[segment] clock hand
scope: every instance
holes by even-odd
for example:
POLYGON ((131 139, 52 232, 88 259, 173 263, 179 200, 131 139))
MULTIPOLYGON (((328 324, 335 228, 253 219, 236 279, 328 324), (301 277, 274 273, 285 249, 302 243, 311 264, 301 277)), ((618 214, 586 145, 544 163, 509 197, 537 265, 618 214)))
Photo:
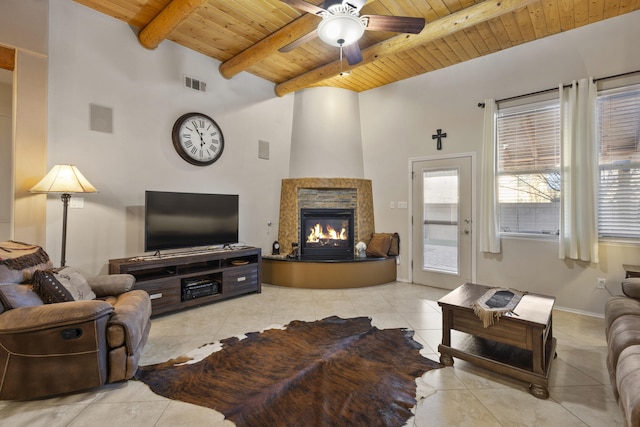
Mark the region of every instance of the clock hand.
POLYGON ((202 148, 205 144, 204 140, 202 136, 202 134, 198 128, 196 122, 194 121, 192 121, 192 123, 201 140, 201 146, 202 148))

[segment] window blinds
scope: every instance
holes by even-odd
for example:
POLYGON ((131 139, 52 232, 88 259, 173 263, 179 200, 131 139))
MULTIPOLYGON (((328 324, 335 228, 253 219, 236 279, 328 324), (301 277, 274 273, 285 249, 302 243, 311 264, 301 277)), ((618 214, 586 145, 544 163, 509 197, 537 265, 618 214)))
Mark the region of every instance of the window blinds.
POLYGON ((600 180, 599 201, 598 205, 599 213, 598 233, 603 237, 615 237, 640 238, 640 177, 640 85, 604 92, 598 98, 599 148, 600 180))
POLYGON ((557 234, 559 227, 559 199, 560 183, 559 178, 560 148, 559 144, 560 128, 559 105, 557 101, 553 101, 500 110, 496 118, 497 138, 497 148, 498 202, 500 209, 500 232, 546 234, 557 234))
POLYGON ((498 171, 510 174, 555 171, 559 170, 559 136, 560 132, 559 119, 559 106, 556 100, 555 105, 548 105, 524 111, 501 111, 498 116, 497 127, 499 145, 498 150, 498 171))

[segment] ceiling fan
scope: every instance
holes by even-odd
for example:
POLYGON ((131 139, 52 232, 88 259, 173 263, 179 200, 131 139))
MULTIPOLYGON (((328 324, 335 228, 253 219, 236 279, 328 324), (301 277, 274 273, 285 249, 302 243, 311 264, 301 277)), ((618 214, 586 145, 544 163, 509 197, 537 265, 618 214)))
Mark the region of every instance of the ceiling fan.
POLYGON ((375 15, 359 15, 360 10, 369 0, 325 0, 322 8, 302 0, 280 0, 297 9, 320 16, 322 20, 318 25, 317 29, 281 48, 279 52, 288 52, 317 37, 327 44, 341 48, 341 57, 343 49, 349 65, 355 65, 362 61, 362 54, 358 42, 365 30, 395 32, 417 34, 421 32, 425 25, 425 19, 412 17, 375 15))

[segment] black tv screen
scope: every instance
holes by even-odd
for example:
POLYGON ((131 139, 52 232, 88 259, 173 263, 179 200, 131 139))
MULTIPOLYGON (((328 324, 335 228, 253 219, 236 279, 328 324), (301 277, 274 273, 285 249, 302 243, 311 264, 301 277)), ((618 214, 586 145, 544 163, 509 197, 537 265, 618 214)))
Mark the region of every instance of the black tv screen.
POLYGON ((239 208, 238 195, 145 191, 145 251, 154 251, 171 249, 233 244, 238 242, 238 214, 239 208))

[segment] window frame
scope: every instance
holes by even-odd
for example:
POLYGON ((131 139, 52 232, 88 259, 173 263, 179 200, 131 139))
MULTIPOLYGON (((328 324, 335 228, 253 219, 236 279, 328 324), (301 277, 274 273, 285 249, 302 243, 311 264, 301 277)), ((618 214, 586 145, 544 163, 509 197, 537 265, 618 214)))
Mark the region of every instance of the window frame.
MULTIPOLYGON (((598 91, 597 96, 596 117, 597 115, 597 150, 599 170, 599 188, 597 198, 598 203, 597 208, 598 212, 597 216, 598 222, 598 240, 601 242, 610 242, 614 243, 635 244, 640 245, 640 240, 638 237, 617 235, 608 235, 602 234, 600 226, 601 218, 600 206, 602 182, 602 174, 603 170, 619 169, 622 167, 616 167, 610 164, 603 164, 601 151, 602 143, 602 121, 600 101, 601 97, 609 96, 629 92, 640 92, 640 82, 633 84, 629 84, 613 88, 603 89, 598 91)), ((635 169, 640 168, 640 158, 637 160, 623 166, 627 167, 631 167, 635 169)), ((640 111, 640 100, 636 108, 640 111)), ((636 132, 640 133, 640 124, 636 132)))
MULTIPOLYGON (((544 100, 530 102, 508 107, 498 108, 494 117, 496 157, 496 173, 495 177, 498 190, 497 211, 499 219, 500 238, 526 238, 531 239, 556 241, 560 238, 558 233, 545 233, 541 230, 537 232, 503 231, 500 198, 500 176, 516 175, 512 173, 504 173, 500 171, 499 149, 500 151, 498 136, 498 121, 501 116, 509 114, 517 114, 535 110, 541 110, 551 108, 557 108, 558 122, 559 124, 559 110, 560 106, 559 99, 556 94, 555 96, 544 100)), ((560 140, 558 136, 556 143, 556 149, 559 154, 560 148, 560 140)), ((558 174, 560 171, 560 167, 558 164, 557 168, 558 174)), ((560 220, 558 211, 558 227, 560 220)))

